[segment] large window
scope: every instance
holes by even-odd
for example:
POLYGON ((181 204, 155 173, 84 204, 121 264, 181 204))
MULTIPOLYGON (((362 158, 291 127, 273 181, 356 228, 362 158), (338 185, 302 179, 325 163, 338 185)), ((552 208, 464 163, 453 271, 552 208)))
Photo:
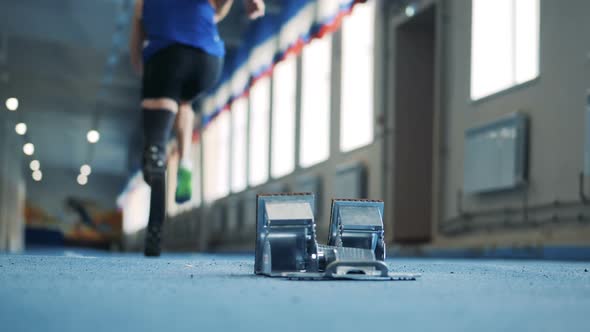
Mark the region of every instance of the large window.
POLYGON ((192 150, 193 168, 192 179, 192 189, 191 206, 196 207, 200 206, 202 200, 201 191, 201 170, 200 172, 202 166, 201 161, 201 138, 197 142, 193 143, 191 148, 192 150))
POLYGON ((266 77, 256 82, 250 91, 250 117, 249 140, 249 183, 253 186, 259 185, 264 183, 268 180, 269 136, 270 94, 270 79, 266 77))
POLYGON ((342 31, 342 75, 340 135, 340 150, 349 151, 373 142, 374 118, 373 96, 374 76, 374 68, 373 64, 374 58, 374 2, 370 1, 365 4, 356 6, 352 14, 343 22, 342 31))
POLYGON ((229 193, 229 165, 230 151, 229 147, 230 139, 230 112, 222 112, 206 129, 203 134, 204 162, 204 198, 206 202, 211 202, 223 197, 229 193))
POLYGON ((471 99, 476 100, 536 78, 539 74, 539 24, 540 18, 539 0, 472 0, 472 7, 471 99))
POLYGON ((277 178, 289 174, 294 170, 295 164, 295 119, 296 85, 297 81, 296 72, 297 66, 295 57, 291 56, 275 66, 273 77, 273 106, 272 129, 272 150, 271 173, 273 177, 277 178))
POLYGON ((317 39, 313 41, 303 49, 302 58, 302 96, 300 148, 300 165, 303 167, 308 167, 328 159, 330 152, 330 98, 331 94, 330 83, 331 74, 332 40, 328 35, 321 39, 317 39))
POLYGON ((247 185, 247 175, 246 171, 247 167, 247 128, 248 106, 248 100, 244 97, 243 97, 233 102, 231 116, 232 122, 232 153, 231 170, 232 174, 231 181, 231 187, 233 192, 239 192, 245 189, 247 185))

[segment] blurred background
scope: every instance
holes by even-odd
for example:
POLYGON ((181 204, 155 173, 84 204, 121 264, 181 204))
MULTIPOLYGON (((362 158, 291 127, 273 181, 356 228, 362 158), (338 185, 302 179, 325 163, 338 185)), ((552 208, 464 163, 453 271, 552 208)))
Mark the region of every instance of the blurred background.
MULTIPOLYGON (((583 0, 558 1, 552 0, 388 0, 268 0, 266 17, 249 22, 239 0, 219 27, 227 49, 223 75, 217 87, 195 105, 200 115, 193 135, 194 177, 192 201, 177 206, 174 201, 176 166, 175 142, 170 143, 168 216, 164 232, 164 248, 169 251, 254 251, 255 195, 262 192, 315 192, 319 241, 325 243, 332 197, 384 199, 386 236, 391 253, 398 255, 504 256, 547 258, 590 258, 590 62, 590 2, 583 0)), ((17 252, 37 247, 82 246, 121 251, 141 251, 149 204, 149 189, 139 172, 142 143, 139 106, 140 78, 133 73, 129 62, 128 35, 133 9, 132 0, 0 0, 0 250, 17 252)))

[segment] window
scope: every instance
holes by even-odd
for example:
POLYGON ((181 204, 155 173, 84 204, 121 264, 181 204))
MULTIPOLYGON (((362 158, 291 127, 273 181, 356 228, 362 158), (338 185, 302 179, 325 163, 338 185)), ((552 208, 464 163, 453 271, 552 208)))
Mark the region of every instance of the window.
POLYGON ((248 100, 244 97, 243 97, 233 102, 232 107, 231 117, 232 127, 232 153, 231 170, 232 174, 231 181, 231 187, 233 192, 237 193, 245 189, 247 185, 247 153, 247 134, 248 100))
POLYGON ((202 200, 201 193, 201 166, 202 168, 201 159, 201 140, 199 137, 198 141, 192 144, 192 154, 191 156, 193 160, 192 186, 191 206, 196 207, 200 206, 202 200))
POLYGON ((262 184, 268 180, 269 143, 269 130, 270 100, 270 78, 264 77, 254 84, 250 91, 250 107, 249 156, 249 183, 253 186, 262 184))
POLYGON ((302 96, 300 148, 300 165, 303 167, 308 167, 328 159, 330 146, 330 103, 331 89, 330 85, 331 67, 331 50, 332 42, 331 37, 326 36, 321 39, 317 39, 313 41, 303 49, 302 58, 302 96))
POLYGON ((295 119, 296 87, 297 80, 296 73, 297 66, 296 57, 291 56, 277 64, 274 70, 273 79, 274 84, 273 89, 272 144, 272 151, 271 172, 272 176, 276 178, 287 175, 293 171, 295 166, 295 119))
POLYGON ((476 100, 531 80, 539 75, 539 20, 540 13, 539 0, 473 0, 472 9, 471 99, 476 100))
POLYGON ((230 131, 230 112, 223 112, 216 117, 206 129, 203 134, 204 162, 204 198, 206 202, 212 202, 229 194, 229 165, 230 151, 229 147, 230 131))
POLYGON ((369 2, 365 4, 356 6, 351 16, 345 19, 342 28, 342 75, 340 135, 340 150, 346 152, 369 144, 373 141, 374 119, 373 94, 374 76, 374 68, 373 64, 374 56, 374 2, 369 2))

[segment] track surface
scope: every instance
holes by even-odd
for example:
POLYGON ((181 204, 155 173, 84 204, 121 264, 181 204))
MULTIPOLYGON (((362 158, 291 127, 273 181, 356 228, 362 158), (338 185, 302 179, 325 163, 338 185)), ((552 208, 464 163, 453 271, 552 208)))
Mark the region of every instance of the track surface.
POLYGON ((398 272, 421 272, 423 277, 417 281, 396 282, 308 281, 293 281, 252 276, 253 258, 249 256, 175 254, 149 260, 135 254, 115 255, 89 251, 43 252, 24 255, 0 255, 0 331, 305 331, 588 331, 590 327, 590 271, 590 263, 531 261, 403 259, 387 261, 398 272))

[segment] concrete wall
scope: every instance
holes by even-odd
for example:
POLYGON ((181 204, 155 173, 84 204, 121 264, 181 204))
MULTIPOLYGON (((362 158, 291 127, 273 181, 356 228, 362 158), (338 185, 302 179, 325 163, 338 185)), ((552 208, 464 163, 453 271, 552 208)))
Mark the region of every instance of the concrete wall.
MULTIPOLYGON (((339 196, 336 181, 337 169, 359 163, 366 171, 366 197, 373 199, 383 199, 386 185, 382 180, 384 162, 382 150, 385 137, 385 129, 382 122, 384 102, 381 89, 375 88, 374 118, 375 122, 375 139, 373 144, 345 153, 341 152, 339 139, 340 135, 340 70, 341 62, 340 45, 341 41, 340 33, 334 33, 333 38, 331 113, 330 138, 330 158, 326 161, 305 169, 297 166, 293 173, 279 179, 272 179, 266 184, 256 187, 251 187, 244 191, 219 200, 209 206, 203 205, 193 213, 193 217, 186 221, 189 225, 185 225, 178 220, 187 218, 187 214, 168 219, 165 234, 183 233, 182 229, 189 229, 194 236, 187 246, 203 249, 216 249, 231 250, 254 249, 255 229, 255 198, 257 193, 300 190, 300 183, 303 179, 318 177, 321 191, 315 202, 318 206, 318 236, 320 241, 327 242, 331 198, 339 196)), ((384 44, 376 42, 375 77, 375 87, 382 87, 385 79, 385 73, 379 69, 379 64, 383 62, 384 44)), ((383 16, 377 15, 376 24, 376 38, 382 38, 381 31, 383 16)), ((301 77, 301 62, 299 57, 298 64, 298 77, 301 77)), ((299 103, 296 108, 297 119, 301 110, 299 103)), ((297 95, 300 100, 301 89, 299 85, 297 95)), ((297 122, 295 131, 299 133, 299 123, 297 122)), ((296 151, 300 150, 297 142, 296 151)), ((298 165, 298 155, 295 163, 298 165)), ((171 239, 163 241, 170 243, 171 239)))
POLYGON ((477 102, 470 101, 470 63, 471 1, 440 1, 442 10, 439 18, 441 31, 441 117, 440 126, 442 135, 439 143, 440 154, 439 184, 442 189, 438 199, 439 213, 435 220, 438 237, 435 241, 443 245, 511 245, 588 244, 590 233, 588 222, 590 209, 579 200, 579 175, 583 168, 585 127, 585 107, 587 91, 590 87, 590 42, 584 36, 590 35, 590 2, 583 0, 562 1, 541 0, 540 39, 540 75, 538 79, 477 102), (459 192, 463 185, 464 131, 469 128, 487 123, 516 110, 528 114, 530 120, 529 183, 522 189, 483 195, 464 195, 459 192), (449 234, 443 231, 451 221, 462 225, 463 231, 458 234, 449 234), (512 209, 519 212, 506 213, 512 209))
MULTIPOLYGON (((558 245, 588 245, 590 237, 590 207, 581 200, 579 174, 583 170, 586 96, 590 87, 590 43, 586 37, 590 34, 590 2, 583 0, 560 1, 554 0, 541 0, 540 55, 540 77, 532 81, 476 102, 470 101, 471 0, 423 0, 415 3, 418 13, 431 5, 436 5, 436 38, 434 84, 434 110, 432 166, 432 201, 431 242, 419 245, 448 248, 453 247, 535 246, 558 245), (522 188, 482 195, 467 195, 460 192, 463 186, 464 134, 467 129, 488 123, 515 111, 526 112, 530 120, 529 176, 527 185, 522 188)), ((362 163, 367 169, 368 197, 386 201, 385 220, 387 241, 394 245, 396 195, 404 195, 403 188, 395 187, 395 169, 404 160, 396 160, 396 107, 396 57, 395 28, 408 20, 403 9, 391 1, 378 1, 379 10, 376 21, 375 80, 375 142, 371 145, 346 154, 338 150, 339 129, 340 71, 340 36, 336 32, 334 41, 331 134, 331 156, 329 160, 307 169, 297 168, 293 174, 220 200, 210 206, 203 206, 187 215, 172 218, 168 223, 169 233, 183 233, 182 229, 190 229, 190 246, 201 249, 252 249, 254 244, 255 193, 260 192, 297 189, 298 180, 307 176, 317 176, 320 180, 322 191, 318 224, 319 240, 324 241, 327 235, 330 198, 335 195, 335 177, 338 167, 356 162, 362 163)), ((590 193, 590 184, 583 188, 590 193)))
POLYGON ((24 208, 25 186, 23 176, 23 154, 21 148, 23 143, 21 137, 16 135, 14 131, 14 125, 9 117, 14 114, 9 114, 4 109, 1 109, 0 120, 0 251, 21 251, 24 247, 24 208))
MULTIPOLYGON (((272 179, 269 183, 253 188, 249 188, 244 192, 232 195, 216 202, 211 206, 202 206, 203 223, 201 223, 200 236, 201 248, 218 247, 242 249, 254 249, 255 211, 255 198, 257 193, 284 191, 299 191, 300 183, 303 179, 316 177, 319 179, 320 193, 316 200, 318 207, 318 236, 321 241, 327 241, 331 199, 338 196, 336 180, 336 175, 339 168, 358 163, 365 167, 367 176, 367 186, 366 191, 368 198, 377 199, 383 199, 383 184, 380 180, 382 172, 383 162, 382 155, 383 129, 376 125, 375 130, 375 143, 347 153, 342 153, 339 148, 340 122, 339 106, 340 102, 339 84, 333 82, 331 103, 330 152, 330 158, 326 161, 305 169, 298 166, 292 174, 278 179, 272 179)), ((333 37, 334 47, 334 55, 332 59, 332 81, 338 83, 340 72, 339 34, 333 37)), ((380 118, 382 104, 378 101, 375 106, 375 119, 380 118)), ((377 74, 375 80, 379 83, 383 78, 377 74)), ((381 100, 380 91, 376 90, 377 100, 381 100)), ((300 131, 298 122, 295 131, 300 131)), ((301 72, 301 63, 297 70, 301 72)), ((298 115, 301 107, 297 107, 298 115)))

